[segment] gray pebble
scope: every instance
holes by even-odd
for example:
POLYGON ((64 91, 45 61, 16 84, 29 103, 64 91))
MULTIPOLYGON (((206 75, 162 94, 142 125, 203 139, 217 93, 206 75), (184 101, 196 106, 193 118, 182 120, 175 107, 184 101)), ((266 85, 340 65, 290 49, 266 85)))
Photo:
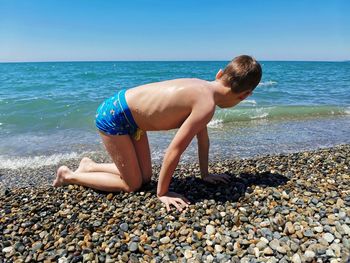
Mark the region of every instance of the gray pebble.
POLYGON ((127 223, 123 223, 120 225, 120 229, 125 232, 128 231, 128 227, 129 227, 127 223))
POLYGON ((128 248, 130 252, 134 252, 138 250, 138 243, 134 242, 130 242, 128 248))

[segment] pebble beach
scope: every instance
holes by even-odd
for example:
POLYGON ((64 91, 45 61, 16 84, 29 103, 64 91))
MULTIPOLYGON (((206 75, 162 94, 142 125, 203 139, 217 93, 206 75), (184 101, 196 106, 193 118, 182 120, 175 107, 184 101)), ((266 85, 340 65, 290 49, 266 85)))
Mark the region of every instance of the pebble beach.
MULTIPOLYGON (((0 262, 188 262, 350 262, 350 145, 346 144, 329 148, 288 154, 268 155, 247 159, 220 160, 210 164, 210 173, 227 173, 231 177, 230 184, 209 185, 200 179, 198 163, 187 163, 178 165, 169 189, 186 196, 192 204, 182 212, 174 211, 168 212, 156 196, 157 177, 160 167, 155 165, 152 182, 136 193, 105 193, 79 186, 71 185, 55 188, 50 185, 60 164, 36 168, 0 169, 0 262)), ((72 169, 78 168, 79 160, 74 159, 63 163, 72 169)), ((98 162, 109 161, 103 154, 89 157, 98 162)))

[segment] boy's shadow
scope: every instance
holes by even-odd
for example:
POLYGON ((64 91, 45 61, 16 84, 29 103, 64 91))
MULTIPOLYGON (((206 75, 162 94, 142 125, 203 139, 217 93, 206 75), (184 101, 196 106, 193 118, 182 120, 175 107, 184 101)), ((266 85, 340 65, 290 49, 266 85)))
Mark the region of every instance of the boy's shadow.
POLYGON ((216 201, 224 202, 228 201, 235 202, 246 193, 253 193, 252 185, 258 185, 264 187, 276 187, 280 185, 283 185, 290 180, 284 175, 268 172, 254 174, 246 173, 237 174, 225 173, 230 176, 230 181, 227 183, 210 184, 197 177, 187 177, 183 178, 173 177, 169 190, 174 191, 186 197, 192 202, 198 202, 204 200, 212 199, 216 201))

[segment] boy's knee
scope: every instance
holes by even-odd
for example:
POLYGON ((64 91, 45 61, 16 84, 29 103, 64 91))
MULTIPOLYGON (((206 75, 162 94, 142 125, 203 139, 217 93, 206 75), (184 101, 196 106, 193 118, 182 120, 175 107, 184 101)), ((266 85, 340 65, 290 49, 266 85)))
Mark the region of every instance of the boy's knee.
POLYGON ((139 190, 142 186, 142 181, 135 183, 131 185, 126 186, 126 187, 125 191, 131 193, 131 192, 135 192, 139 190))

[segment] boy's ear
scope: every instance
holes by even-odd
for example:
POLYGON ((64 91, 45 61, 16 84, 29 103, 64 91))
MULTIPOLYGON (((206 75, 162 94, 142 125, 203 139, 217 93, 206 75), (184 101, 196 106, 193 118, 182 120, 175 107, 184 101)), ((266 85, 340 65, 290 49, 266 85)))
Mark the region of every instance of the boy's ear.
POLYGON ((223 74, 223 70, 221 69, 217 72, 216 77, 217 80, 221 78, 223 74))
POLYGON ((241 92, 241 93, 238 98, 241 100, 243 100, 247 98, 248 96, 252 95, 252 91, 248 91, 250 90, 246 91, 241 92))

